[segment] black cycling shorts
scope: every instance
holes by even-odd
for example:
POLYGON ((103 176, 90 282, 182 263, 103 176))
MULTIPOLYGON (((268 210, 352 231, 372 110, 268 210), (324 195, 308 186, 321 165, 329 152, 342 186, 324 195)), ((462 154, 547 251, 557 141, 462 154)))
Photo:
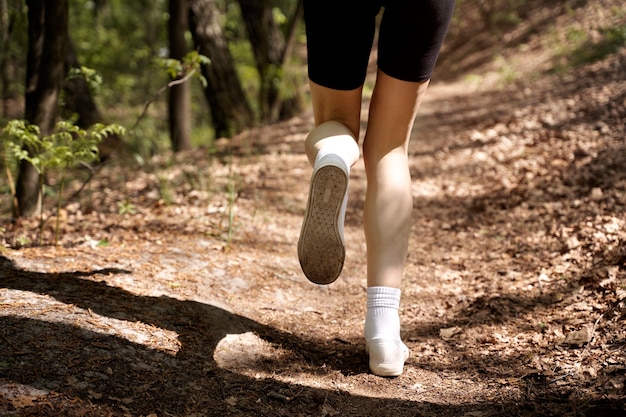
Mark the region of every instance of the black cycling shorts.
POLYGON ((406 81, 422 82, 430 79, 452 16, 455 0, 304 0, 304 12, 307 38, 308 66, 309 77, 312 81, 325 87, 342 90, 351 90, 360 87, 364 82, 376 27, 376 17, 383 6, 384 9, 380 25, 378 44, 378 67, 389 76, 406 81))

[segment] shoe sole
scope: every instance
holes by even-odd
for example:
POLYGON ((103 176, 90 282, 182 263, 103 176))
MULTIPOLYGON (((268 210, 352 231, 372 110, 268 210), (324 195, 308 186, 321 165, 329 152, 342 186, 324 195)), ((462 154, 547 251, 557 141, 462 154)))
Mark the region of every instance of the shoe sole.
POLYGON ((311 282, 322 285, 334 282, 339 276, 342 270, 345 258, 345 248, 339 224, 339 216, 348 185, 347 174, 339 167, 332 165, 327 165, 322 167, 314 173, 311 182, 306 213, 305 214, 298 244, 298 254, 301 267, 305 275, 311 282))

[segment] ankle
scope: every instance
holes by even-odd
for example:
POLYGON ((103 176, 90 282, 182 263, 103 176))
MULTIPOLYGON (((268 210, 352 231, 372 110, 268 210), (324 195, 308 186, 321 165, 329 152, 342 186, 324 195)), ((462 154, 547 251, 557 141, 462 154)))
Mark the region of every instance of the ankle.
POLYGON ((387 287, 369 287, 367 290, 367 309, 364 332, 367 344, 373 340, 400 341, 400 318, 398 313, 401 293, 399 289, 387 287))

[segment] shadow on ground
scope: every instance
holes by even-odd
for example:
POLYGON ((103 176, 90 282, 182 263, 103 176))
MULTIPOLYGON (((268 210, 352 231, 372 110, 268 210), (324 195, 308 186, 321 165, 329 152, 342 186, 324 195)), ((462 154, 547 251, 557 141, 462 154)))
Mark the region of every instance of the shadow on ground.
MULTIPOLYGON (((329 354, 322 348, 325 342, 304 338, 266 326, 258 322, 211 305, 163 296, 155 297, 138 296, 95 279, 100 275, 131 273, 123 270, 97 270, 89 272, 42 273, 18 269, 9 259, 2 257, 0 261, 0 288, 46 295, 71 307, 75 306, 99 315, 132 322, 139 322, 176 332, 181 346, 177 353, 151 349, 123 338, 86 330, 70 320, 65 322, 13 316, 5 309, 0 320, 0 380, 3 386, 0 398, 0 415, 58 415, 157 415, 161 416, 214 415, 302 415, 457 416, 461 415, 482 416, 510 415, 515 416, 563 415, 580 416, 615 416, 626 415, 622 404, 608 401, 571 403, 561 398, 546 398, 541 401, 507 403, 443 404, 420 401, 418 394, 413 402, 353 395, 347 390, 325 390, 267 379, 250 378, 219 368, 214 359, 215 347, 226 335, 253 332, 263 339, 291 353, 276 363, 258 363, 259 368, 274 367, 276 374, 286 374, 299 367, 306 372, 327 372, 329 368, 339 369, 346 375, 356 375, 367 371, 360 349, 353 346, 343 347, 344 355, 329 354), (18 408, 8 397, 11 389, 26 385, 46 394, 39 400, 31 401, 18 408)), ((470 371, 475 366, 468 362, 465 369, 470 371)))

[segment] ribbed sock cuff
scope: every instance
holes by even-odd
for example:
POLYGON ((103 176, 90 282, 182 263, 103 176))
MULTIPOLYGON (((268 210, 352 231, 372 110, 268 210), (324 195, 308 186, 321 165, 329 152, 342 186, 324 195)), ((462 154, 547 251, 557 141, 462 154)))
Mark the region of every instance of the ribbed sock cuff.
POLYGON ((400 320, 398 312, 399 308, 401 292, 399 289, 387 287, 369 287, 367 290, 367 309, 364 332, 366 340, 368 342, 375 339, 391 340, 400 340, 400 320))
POLYGON ((367 309, 378 307, 385 308, 391 308, 398 310, 400 305, 401 291, 400 289, 389 287, 376 286, 367 288, 367 309))

